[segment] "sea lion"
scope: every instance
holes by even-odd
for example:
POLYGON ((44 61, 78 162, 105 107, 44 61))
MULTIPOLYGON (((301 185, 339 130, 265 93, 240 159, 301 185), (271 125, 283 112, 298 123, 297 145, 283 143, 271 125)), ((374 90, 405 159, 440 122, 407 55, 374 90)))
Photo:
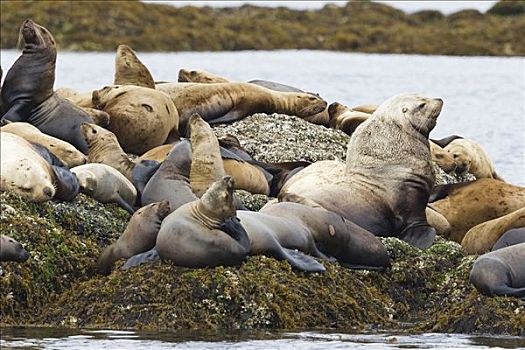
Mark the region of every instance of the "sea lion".
POLYGON ((84 193, 102 203, 117 203, 130 213, 134 212, 133 206, 135 205, 137 195, 137 191, 131 182, 123 175, 118 171, 112 167, 104 164, 94 163, 74 167, 70 170, 76 175, 79 180, 81 192, 84 193))
POLYGON ((490 296, 499 295, 514 296, 525 300, 525 261, 525 243, 518 244, 481 255, 475 262, 470 273, 470 281, 480 293, 490 296))
MULTIPOLYGON (((315 208, 293 202, 280 202, 265 207, 258 212, 291 221, 294 225, 274 225, 273 229, 279 238, 282 246, 297 249, 322 258, 316 251, 308 246, 293 245, 293 238, 304 228, 308 233, 307 237, 315 239, 315 245, 322 253, 335 258, 343 265, 350 268, 362 268, 375 270, 390 267, 390 258, 384 246, 374 235, 355 224, 334 213, 321 208, 315 208)), ((238 214, 242 224, 246 225, 245 217, 250 213, 243 214, 239 212, 238 214)), ((250 229, 245 226, 252 241, 252 248, 254 244, 250 229)), ((309 246, 312 243, 308 241, 309 246)))
POLYGON ((502 235, 494 245, 491 250, 493 251, 510 246, 522 243, 525 243, 525 227, 522 227, 509 230, 502 235))
POLYGON ((470 229, 465 235, 461 242, 463 249, 470 254, 482 254, 488 252, 505 232, 512 229, 525 227, 525 206, 523 208, 498 218, 481 223, 470 229))
POLYGON ((19 136, 30 142, 39 144, 45 147, 70 168, 86 163, 87 157, 70 144, 54 137, 44 134, 37 128, 29 123, 21 122, 17 122, 13 123, 10 123, 0 128, 2 132, 8 132, 19 136))
POLYGON ((124 175, 128 180, 132 181, 132 171, 136 164, 129 157, 121 148, 116 136, 111 132, 99 126, 92 124, 84 124, 81 126, 82 132, 89 147, 88 158, 88 163, 100 163, 108 165, 114 168, 124 175))
POLYGON ((105 249, 99 258, 97 263, 99 272, 104 275, 110 274, 115 262, 122 258, 129 258, 135 255, 149 250, 155 246, 157 235, 161 226, 162 221, 167 217, 171 210, 167 201, 163 201, 150 204, 139 209, 131 218, 125 230, 116 242, 105 248, 105 249))
POLYGON ((128 45, 118 45, 115 60, 115 68, 114 85, 132 85, 155 89, 155 84, 151 74, 147 68, 138 58, 133 50, 128 45))
POLYGON ((438 165, 445 173, 450 173, 456 169, 456 163, 453 157, 446 151, 438 145, 432 141, 429 141, 430 149, 431 151, 432 161, 438 165))
MULTIPOLYGON (((58 88, 55 92, 60 96, 68 100, 73 103, 79 107, 87 109, 93 109, 92 96, 93 91, 81 92, 68 88, 58 88)), ((102 126, 104 125, 99 125, 102 126)))
POLYGON ((0 261, 6 261, 25 262, 29 257, 29 253, 25 250, 21 244, 12 238, 5 235, 0 235, 0 261))
POLYGON ((139 157, 139 161, 146 160, 153 160, 159 162, 163 162, 167 157, 169 153, 174 146, 175 144, 171 143, 163 145, 159 146, 158 146, 146 152, 139 157))
POLYGON ((378 236, 394 236, 402 239, 419 248, 426 248, 431 245, 435 237, 436 230, 428 224, 425 213, 426 205, 435 180, 432 167, 428 136, 435 125, 443 104, 442 100, 413 95, 397 95, 384 102, 369 119, 356 129, 348 145, 345 173, 340 179, 329 175, 324 180, 319 179, 319 174, 325 172, 312 165, 299 172, 284 185, 279 197, 289 193, 302 197, 342 216, 378 236))
POLYGON ((468 171, 478 179, 483 178, 494 178, 503 181, 496 172, 492 161, 488 155, 479 144, 471 140, 465 139, 455 139, 447 145, 444 149, 446 151, 452 156, 456 164, 456 173, 460 175, 465 175, 468 171))
POLYGON ((351 108, 352 111, 362 112, 363 113, 372 114, 376 111, 379 106, 377 105, 369 104, 371 105, 359 105, 351 108))
POLYGON ((179 130, 182 135, 186 135, 187 125, 191 114, 198 113, 206 121, 210 123, 230 123, 256 113, 280 113, 297 116, 302 118, 314 115, 324 110, 326 106, 326 102, 318 96, 302 93, 279 92, 271 90, 249 83, 220 83, 216 84, 198 84, 182 89, 171 91, 168 84, 157 85, 157 89, 168 92, 177 109, 180 117, 179 130))
POLYGON ((78 193, 79 186, 77 178, 67 169, 51 164, 43 158, 31 144, 20 136, 6 132, 0 132, 0 141, 1 147, 0 164, 0 190, 5 191, 13 191, 28 201, 37 202, 41 202, 49 200, 54 197, 61 200, 72 200, 78 193))
POLYGON ((175 141, 179 139, 178 133, 179 115, 175 106, 168 95, 160 91, 148 88, 130 85, 104 87, 93 92, 93 103, 95 108, 105 110, 110 116, 110 122, 108 129, 116 135, 122 148, 128 153, 141 154, 157 146, 175 141))
POLYGON ((85 122, 93 123, 92 119, 82 110, 67 100, 54 93, 53 88, 55 78, 56 46, 54 38, 47 29, 28 19, 21 25, 19 40, 24 46, 23 52, 7 73, 2 89, 2 102, 5 112, 1 118, 15 122, 25 121, 35 126, 44 133, 70 143, 83 153, 87 153, 87 146, 80 132, 80 125, 85 122))
POLYGON ((337 102, 333 102, 328 108, 329 120, 329 127, 345 132, 350 137, 357 127, 369 118, 371 114, 351 110, 351 109, 337 102))
POLYGON ((436 186, 433 190, 432 194, 429 199, 431 206, 446 218, 451 226, 450 235, 446 238, 460 243, 468 230, 482 223, 511 213, 525 207, 525 188, 505 183, 498 180, 485 178, 470 182, 436 186))
POLYGON ((216 75, 212 73, 201 70, 194 70, 180 69, 178 76, 178 82, 200 83, 204 83, 208 84, 213 83, 228 83, 232 81, 223 77, 216 75))
POLYGON ((441 214, 430 206, 427 206, 425 211, 428 223, 435 229, 437 234, 442 237, 448 237, 450 234, 451 226, 447 219, 441 214))

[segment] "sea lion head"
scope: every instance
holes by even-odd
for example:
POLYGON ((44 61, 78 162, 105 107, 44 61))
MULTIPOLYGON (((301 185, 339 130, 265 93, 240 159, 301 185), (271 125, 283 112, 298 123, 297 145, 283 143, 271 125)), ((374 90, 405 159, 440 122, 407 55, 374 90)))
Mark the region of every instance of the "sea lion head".
POLYGON ((211 73, 205 71, 199 70, 193 70, 179 69, 178 82, 202 83, 208 83, 206 84, 215 83, 223 83, 230 82, 226 79, 211 73))
POLYGON ((331 120, 335 118, 343 113, 348 110, 348 107, 340 103, 336 102, 329 104, 328 109, 329 119, 331 120))
POLYGON ((423 96, 412 94, 405 94, 392 97, 379 106, 374 115, 382 115, 394 120, 402 124, 407 124, 411 126, 418 132, 428 138, 429 133, 435 126, 443 105, 443 100, 439 98, 428 98, 423 96))
POLYGON ((447 153, 451 156, 455 164, 455 170, 456 174, 461 175, 465 175, 470 169, 472 161, 468 153, 463 146, 456 144, 453 141, 446 149, 447 153))
POLYGON ((97 125, 88 123, 82 123, 81 127, 81 131, 87 144, 89 148, 93 147, 96 143, 103 142, 107 141, 112 143, 116 140, 116 136, 108 130, 105 129, 97 125))
POLYGON ((20 28, 18 40, 18 45, 17 45, 19 49, 26 49, 51 48, 56 50, 56 43, 54 38, 50 32, 44 27, 37 24, 30 19, 26 19, 22 24, 20 28))
POLYGON ((76 176, 77 176, 81 192, 89 196, 93 196, 93 194, 95 191, 97 187, 97 180, 96 175, 91 171, 87 170, 79 172, 75 172, 76 176))
POLYGON ((436 163, 444 172, 449 173, 456 169, 456 164, 451 154, 446 151, 430 140, 430 146, 432 161, 436 163))
POLYGON ((222 221, 227 218, 235 216, 236 211, 233 202, 234 180, 232 176, 224 176, 221 180, 214 182, 202 196, 200 199, 200 209, 207 217, 222 221))
POLYGON ((0 240, 0 261, 9 261, 22 262, 26 261, 29 257, 29 253, 24 249, 20 243, 13 239, 5 235, 1 235, 0 240))
POLYGON ((300 118, 307 117, 314 115, 323 111, 327 106, 327 102, 319 96, 315 94, 309 93, 298 93, 294 96, 296 108, 295 114, 300 118))
POLYGON ((209 134, 206 132, 201 132, 211 128, 209 125, 199 114, 195 113, 189 119, 188 126, 189 124, 189 129, 191 137, 191 141, 193 145, 202 142, 204 137, 205 139, 209 134))
POLYGON ((152 204, 152 208, 154 211, 158 219, 160 224, 164 218, 165 218, 171 213, 171 209, 169 201, 165 200, 166 201, 157 202, 152 204))

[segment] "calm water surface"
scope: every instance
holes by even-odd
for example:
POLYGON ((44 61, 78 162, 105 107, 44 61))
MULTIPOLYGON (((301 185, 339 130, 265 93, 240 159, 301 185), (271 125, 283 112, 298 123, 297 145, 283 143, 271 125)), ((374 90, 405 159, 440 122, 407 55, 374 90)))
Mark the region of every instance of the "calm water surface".
MULTIPOLYGON (((240 52, 229 52, 139 53, 140 58, 148 67, 156 80, 176 81, 179 68, 194 68, 203 69, 239 81, 262 79, 280 82, 318 93, 329 102, 337 101, 352 106, 363 104, 378 104, 394 94, 413 92, 444 98, 444 108, 431 137, 438 138, 456 134, 475 140, 482 145, 494 161, 498 172, 507 181, 525 186, 525 58, 481 57, 462 57, 364 54, 320 51, 244 51, 240 52)), ((56 82, 55 87, 68 87, 80 90, 96 89, 112 83, 114 71, 114 53, 78 53, 60 52, 58 56, 56 82)), ((12 50, 1 51, 1 62, 5 72, 21 53, 12 50)))
POLYGON ((145 349, 152 350, 175 349, 238 349, 246 350, 257 349, 282 349, 286 350, 309 349, 426 349, 517 349, 525 347, 525 338, 513 337, 490 337, 470 336, 451 334, 430 334, 410 335, 388 334, 365 334, 302 332, 298 333, 284 332, 239 332, 215 333, 172 332, 166 333, 145 333, 121 331, 97 330, 65 330, 36 328, 36 329, 8 329, 2 329, 1 349, 51 349, 55 350, 68 349, 119 349, 134 350, 145 349))

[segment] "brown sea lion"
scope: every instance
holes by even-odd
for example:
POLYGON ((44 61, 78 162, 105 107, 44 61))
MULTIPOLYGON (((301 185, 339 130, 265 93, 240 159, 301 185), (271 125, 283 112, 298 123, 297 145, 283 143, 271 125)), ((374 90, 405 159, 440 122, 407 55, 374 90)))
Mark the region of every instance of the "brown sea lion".
POLYGON ((25 250, 21 244, 12 238, 5 235, 0 235, 0 261, 9 261, 22 262, 26 261, 29 257, 29 253, 25 250))
POLYGON ((130 213, 134 212, 133 206, 135 205, 137 195, 137 191, 131 182, 117 170, 112 167, 105 164, 91 163, 72 168, 71 171, 76 175, 79 180, 81 192, 84 193, 102 203, 117 203, 130 213))
POLYGON ((86 163, 87 157, 70 144, 54 137, 44 134, 37 128, 29 123, 21 122, 17 122, 13 123, 10 123, 0 128, 2 132, 8 132, 19 136, 30 142, 39 144, 45 147, 70 168, 86 163))
POLYGON ((525 227, 525 206, 523 208, 498 218, 481 223, 470 229, 465 235, 461 242, 463 249, 470 254, 482 254, 491 250, 494 245, 503 234, 509 230, 515 228, 520 228, 525 227))
POLYGON ((351 108, 351 110, 358 112, 366 113, 368 114, 372 114, 376 111, 379 106, 377 105, 373 105, 359 105, 351 108))
POLYGON ((93 92, 93 103, 95 108, 105 110, 110 116, 110 122, 108 129, 116 135, 122 148, 128 153, 141 154, 157 146, 178 140, 178 133, 179 115, 170 97, 160 91, 143 87, 128 85, 106 87, 93 92))
POLYGON ((207 83, 205 84, 214 83, 227 83, 232 81, 223 77, 216 75, 212 73, 201 70, 194 70, 180 69, 178 76, 178 82, 201 83, 207 83))
POLYGON ((55 198, 62 200, 71 200, 78 194, 79 186, 77 178, 67 169, 57 165, 53 165, 40 154, 37 148, 21 137, 7 132, 0 132, 0 174, 0 190, 5 191, 11 191, 16 193, 28 201, 37 202, 45 201, 55 198))
POLYGON ((470 273, 470 281, 480 293, 490 296, 499 295, 514 296, 525 300, 525 243, 518 244, 481 255, 475 262, 470 273))
POLYGON ((159 162, 160 162, 164 161, 175 144, 171 143, 163 145, 159 146, 158 146, 146 152, 139 157, 139 161, 144 160, 153 160, 159 162))
POLYGON ((339 103, 336 102, 331 104, 328 108, 329 120, 329 126, 335 129, 340 130, 351 136, 357 127, 369 118, 371 114, 355 111, 339 103))
MULTIPOLYGON (((256 113, 280 113, 297 116, 302 118, 314 115, 324 110, 327 103, 319 97, 311 94, 273 91, 250 83, 221 83, 219 84, 199 84, 173 91, 165 90, 170 96, 178 110, 180 118, 179 131, 185 135, 189 118, 192 114, 197 113, 206 121, 210 123, 230 123, 256 113)), ((157 85, 157 89, 165 89, 161 87, 168 84, 157 85)))
POLYGON ((114 168, 124 175, 128 180, 132 181, 132 171, 136 164, 129 157, 121 148, 116 136, 111 132, 99 126, 92 124, 83 124, 81 128, 84 136, 89 147, 88 160, 89 163, 100 163, 105 164, 114 168))
POLYGON ((131 218, 125 230, 116 242, 107 247, 98 259, 98 269, 101 274, 106 275, 110 274, 115 262, 122 258, 129 258, 135 255, 149 250, 155 246, 157 236, 163 220, 170 212, 169 202, 164 201, 150 204, 139 209, 131 218))
POLYGON ((525 243, 525 227, 521 227, 519 228, 511 229, 504 233, 492 247, 492 251, 504 248, 510 246, 522 243, 525 243))
POLYGON ((151 74, 147 68, 138 58, 133 50, 128 45, 118 45, 115 60, 115 68, 114 85, 132 85, 155 89, 155 84, 151 74))
POLYGON ((42 132, 70 143, 83 153, 87 154, 87 146, 80 132, 80 124, 94 122, 84 111, 67 100, 54 93, 53 88, 55 78, 56 46, 54 38, 47 29, 28 19, 23 22, 20 30, 19 41, 24 47, 23 53, 9 70, 3 84, 1 94, 4 111, 3 119, 15 122, 24 121, 34 125, 42 132))
POLYGON ((402 239, 419 248, 425 248, 431 245, 435 237, 436 230, 428 224, 425 213, 426 205, 435 180, 432 165, 428 139, 428 135, 435 125, 443 104, 442 99, 433 99, 415 95, 399 95, 391 98, 382 104, 375 113, 354 132, 348 147, 345 174, 339 179, 328 178, 325 184, 318 179, 319 171, 311 165, 294 176, 283 187, 279 196, 289 193, 304 197, 326 209, 339 214, 378 236, 394 236, 402 239))
POLYGON ((432 161, 438 165, 445 173, 450 173, 456 169, 456 163, 452 155, 438 145, 432 141, 429 141, 430 148, 432 157, 432 161))
POLYGON ((503 181, 496 172, 492 161, 488 155, 479 144, 471 140, 465 139, 455 139, 447 145, 444 149, 446 151, 452 156, 456 164, 456 172, 460 175, 465 175, 468 171, 478 179, 483 178, 494 178, 503 181))
POLYGON ((467 231, 475 226, 487 221, 504 216, 525 207, 525 188, 505 183, 498 180, 485 178, 470 182, 437 186, 433 190, 432 194, 430 198, 431 206, 446 218, 449 222, 451 226, 451 231, 449 237, 444 237, 457 242, 461 242, 467 231))

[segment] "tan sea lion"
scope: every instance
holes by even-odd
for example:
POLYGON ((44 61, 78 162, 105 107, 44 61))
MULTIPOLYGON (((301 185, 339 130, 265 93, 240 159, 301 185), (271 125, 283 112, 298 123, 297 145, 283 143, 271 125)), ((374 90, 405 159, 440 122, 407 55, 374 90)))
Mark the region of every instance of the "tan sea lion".
POLYGON ((171 143, 170 144, 166 144, 164 145, 158 146, 146 152, 139 157, 139 161, 144 160, 155 160, 153 161, 161 162, 165 160, 171 150, 174 146, 174 145, 175 144, 171 143))
POLYGON ((449 237, 444 237, 457 242, 461 242, 467 231, 475 226, 490 220, 504 216, 525 207, 525 188, 505 183, 499 180, 483 178, 472 182, 436 186, 430 198, 431 206, 446 218, 451 226, 451 231, 449 237))
POLYGON ((319 113, 325 109, 327 103, 319 97, 311 94, 273 91, 250 83, 220 83, 218 84, 199 84, 173 91, 169 91, 165 84, 157 85, 158 89, 168 92, 178 110, 180 118, 179 131, 185 136, 188 121, 191 114, 198 113, 207 123, 227 123, 239 120, 255 113, 280 113, 297 116, 303 118, 319 113))
POLYGON ((49 200, 54 197, 63 200, 72 200, 78 193, 78 179, 68 170, 52 164, 41 156, 35 147, 23 138, 17 135, 2 131, 0 134, 0 191, 11 191, 16 193, 25 199, 32 202, 41 202, 49 200))
POLYGON ((45 147, 70 168, 76 166, 86 163, 87 157, 70 144, 54 137, 44 134, 37 128, 29 123, 21 122, 17 122, 13 123, 10 123, 0 128, 2 132, 8 132, 19 136, 30 142, 39 144, 45 147))
POLYGON ((147 68, 138 58, 133 50, 128 45, 118 45, 115 60, 115 68, 114 85, 132 85, 155 89, 155 84, 151 74, 147 68))
POLYGON ((225 78, 203 70, 194 70, 180 69, 178 76, 178 82, 201 83, 207 83, 205 84, 214 83, 224 83, 233 82, 230 80, 225 78))
POLYGON ((76 175, 79 180, 81 191, 89 196, 102 203, 117 203, 130 213, 134 212, 133 206, 135 205, 137 195, 137 191, 131 182, 117 170, 112 167, 105 164, 91 163, 72 168, 71 171, 76 175))
POLYGON ((331 104, 328 108, 329 120, 329 126, 335 129, 340 130, 351 136, 357 127, 369 118, 372 114, 364 113, 359 111, 355 111, 339 103, 336 102, 331 104))
POLYGON ((116 135, 122 148, 128 153, 141 154, 157 146, 178 140, 178 133, 179 115, 170 97, 160 91, 143 87, 128 85, 107 87, 93 92, 93 103, 95 108, 105 110, 110 116, 110 122, 108 129, 116 135))
POLYGON ((89 109, 93 109, 92 96, 93 91, 81 92, 77 91, 73 89, 67 88, 60 88, 56 90, 57 94, 62 97, 67 99, 71 102, 80 107, 89 109))
POLYGON ((369 114, 373 114, 377 109, 380 106, 371 104, 369 105, 359 105, 351 108, 352 111, 360 112, 369 114))
POLYGON ((431 245, 435 237, 436 230, 428 224, 425 213, 426 205, 435 180, 432 165, 428 139, 428 135, 435 125, 443 104, 442 99, 433 99, 415 95, 399 95, 389 99, 380 106, 377 111, 354 132, 348 146, 345 175, 333 183, 331 178, 324 184, 316 178, 319 173, 311 170, 314 164, 301 171, 289 180, 283 187, 280 196, 290 193, 307 199, 326 209, 337 213, 376 235, 398 237, 419 248, 425 248, 431 245), (309 174, 298 178, 303 171, 309 174))
POLYGON ((88 163, 100 163, 105 164, 114 168, 124 175, 128 180, 132 181, 132 171, 136 164, 129 157, 121 148, 116 136, 111 132, 99 126, 92 124, 84 124, 81 128, 89 148, 88 159, 88 163))
POLYGON ((494 178, 503 181, 496 172, 492 161, 488 155, 479 144, 471 140, 465 139, 455 139, 446 146, 444 150, 451 154, 456 164, 456 172, 460 175, 465 175, 468 171, 478 179, 483 178, 494 178))
POLYGON ((22 262, 26 261, 29 257, 29 253, 25 250, 21 244, 12 238, 5 235, 0 235, 0 261, 9 261, 22 262))
POLYGON ((452 155, 438 145, 432 141, 429 141, 430 148, 432 157, 432 161, 438 165, 445 173, 450 173, 456 169, 456 163, 452 155))
POLYGON ((525 243, 521 243, 481 255, 475 262, 470 273, 470 281, 480 293, 490 296, 499 295, 514 296, 525 300, 525 261, 525 243))
POLYGON ((107 247, 98 259, 98 269, 101 274, 106 275, 110 273, 116 261, 122 258, 129 258, 135 255, 149 250, 155 246, 157 236, 163 220, 170 212, 169 202, 164 201, 150 204, 139 209, 131 218, 125 230, 116 242, 107 247))
POLYGON ((482 254, 490 251, 499 238, 506 232, 511 229, 525 227, 525 206, 523 208, 498 218, 481 223, 468 230, 461 242, 463 249, 470 254, 482 254))

